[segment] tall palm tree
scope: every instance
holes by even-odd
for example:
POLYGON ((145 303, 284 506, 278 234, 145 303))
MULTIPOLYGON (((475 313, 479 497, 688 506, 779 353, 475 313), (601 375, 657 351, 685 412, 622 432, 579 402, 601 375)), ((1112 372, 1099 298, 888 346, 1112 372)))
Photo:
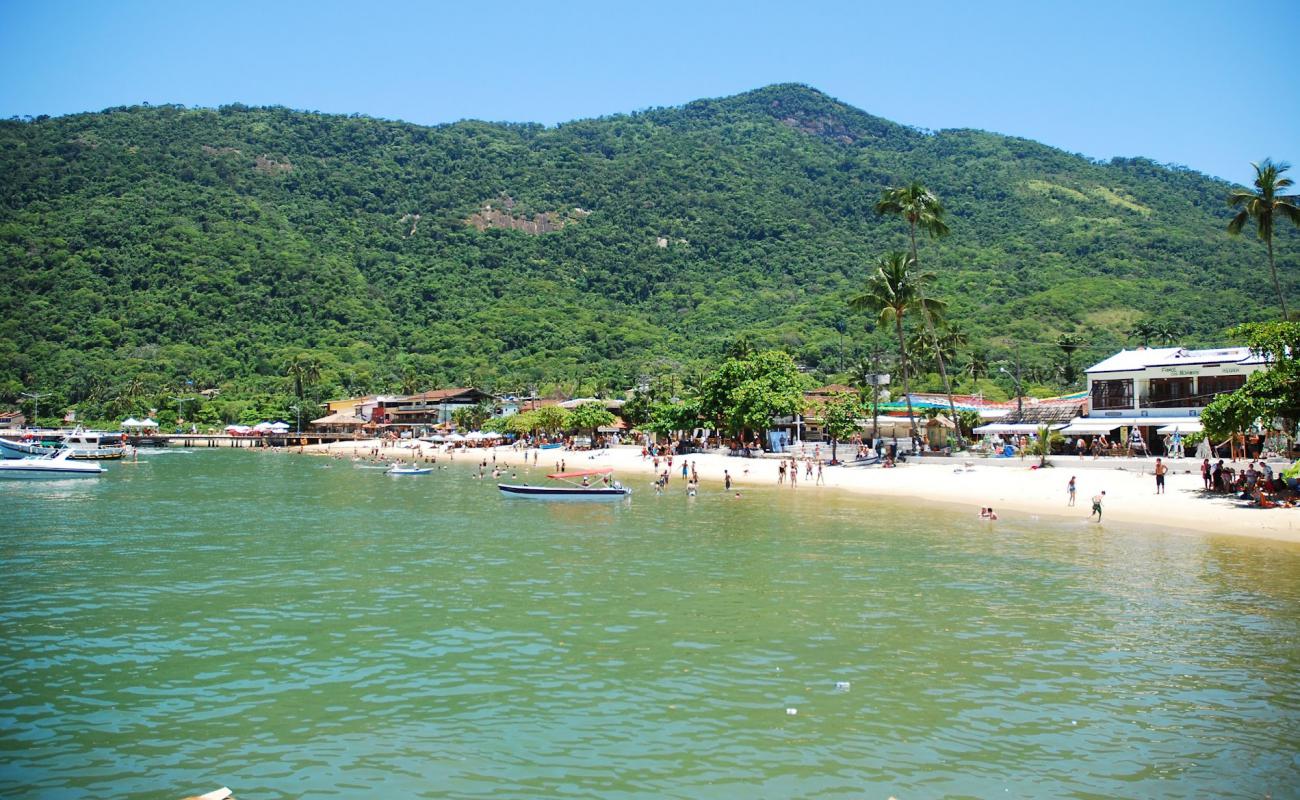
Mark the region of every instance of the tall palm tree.
POLYGON ((863 292, 850 300, 850 308, 876 315, 881 325, 894 325, 898 342, 901 371, 912 436, 917 434, 911 401, 908 373, 907 345, 903 327, 904 316, 908 310, 915 309, 923 317, 940 312, 936 301, 925 300, 923 286, 933 279, 932 275, 920 273, 915 270, 915 260, 904 252, 893 251, 878 258, 875 271, 868 280, 863 292))
MULTIPOLYGON (((934 239, 947 235, 949 230, 944 220, 946 212, 939 198, 918 182, 914 181, 908 186, 887 188, 874 208, 877 214, 888 214, 901 217, 908 222, 912 261, 919 264, 916 233, 919 228, 934 239)), ((948 401, 951 417, 955 422, 957 418, 951 386, 943 356, 936 346, 936 361, 948 401)), ((921 296, 920 315, 931 338, 937 342, 933 321, 928 312, 922 287, 921 296)), ((957 444, 962 447, 962 435, 958 426, 957 433, 957 444)))
POLYGON ((1227 198, 1228 206, 1240 209, 1230 222, 1227 229, 1230 235, 1239 235, 1248 220, 1254 220, 1258 237, 1266 243, 1271 278, 1276 292, 1284 321, 1289 319, 1285 301, 1275 266, 1273 244, 1274 216, 1289 220, 1293 225, 1300 226, 1300 209, 1297 205, 1297 195, 1282 195, 1281 191, 1293 186, 1293 180, 1279 176, 1291 167, 1286 162, 1276 163, 1266 158, 1261 163, 1251 163, 1257 174, 1254 184, 1258 191, 1254 192, 1243 189, 1233 190, 1227 198))

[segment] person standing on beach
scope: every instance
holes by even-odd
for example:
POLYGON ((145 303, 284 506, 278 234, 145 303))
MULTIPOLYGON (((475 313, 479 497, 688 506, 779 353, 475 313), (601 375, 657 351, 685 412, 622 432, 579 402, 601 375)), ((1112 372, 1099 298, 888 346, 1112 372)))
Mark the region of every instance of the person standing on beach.
POLYGON ((1208 490, 1212 489, 1212 478, 1211 473, 1212 467, 1209 459, 1205 458, 1201 466, 1201 472, 1205 489, 1208 490))
POLYGON ((787 469, 785 460, 783 459, 779 462, 778 469, 778 485, 783 485, 787 469))
POLYGON ((1106 491, 1102 491, 1098 494, 1093 496, 1092 501, 1092 511, 1090 514, 1090 519, 1093 513, 1097 516, 1097 522, 1100 523, 1102 518, 1102 504, 1106 494, 1106 491))
POLYGON ((816 467, 816 485, 824 485, 823 465, 819 460, 816 467))
POLYGON ((1076 483, 1076 476, 1072 476, 1068 483, 1068 507, 1074 507, 1076 503, 1076 492, 1077 488, 1076 483))
POLYGON ((1165 476, 1168 470, 1167 465, 1163 463, 1161 458, 1157 457, 1155 463, 1154 469, 1156 484, 1156 494, 1165 494, 1165 476))
POLYGON ((729 473, 729 471, 724 469, 724 488, 729 491, 732 485, 732 478, 729 473))

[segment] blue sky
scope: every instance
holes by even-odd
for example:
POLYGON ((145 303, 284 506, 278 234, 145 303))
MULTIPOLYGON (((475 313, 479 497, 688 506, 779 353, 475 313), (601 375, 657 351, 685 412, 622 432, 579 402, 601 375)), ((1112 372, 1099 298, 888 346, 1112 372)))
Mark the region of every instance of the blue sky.
POLYGON ((81 2, 0 0, 0 117, 72 113, 141 102, 212 106, 234 102, 366 115, 432 125, 467 118, 551 123, 732 94, 776 82, 803 82, 873 114, 924 128, 972 127, 1021 136, 1096 158, 1141 155, 1244 183, 1253 176, 1248 163, 1266 157, 1300 163, 1300 74, 1295 65, 1300 1, 1125 0, 888 3, 863 2, 778 3, 642 2, 485 2, 381 4, 332 2, 81 2))

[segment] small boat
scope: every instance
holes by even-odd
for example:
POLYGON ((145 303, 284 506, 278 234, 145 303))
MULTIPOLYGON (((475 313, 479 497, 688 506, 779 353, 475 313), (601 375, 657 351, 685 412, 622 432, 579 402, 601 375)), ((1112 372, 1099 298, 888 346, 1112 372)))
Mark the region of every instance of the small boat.
POLYGON ((538 449, 548 450, 551 449, 560 449, 564 446, 562 442, 554 442, 552 443, 545 443, 538 446, 538 449))
POLYGON ((420 475, 432 473, 433 468, 429 467, 406 466, 398 464, 397 463, 385 470, 385 474, 396 475, 420 475))
POLYGON ((612 469, 598 469, 548 474, 547 478, 561 482, 564 485, 542 486, 507 484, 499 484, 498 489, 507 496, 534 499, 577 500, 614 500, 630 497, 632 490, 611 479, 612 469), (590 479, 595 476, 599 476, 603 479, 594 485, 590 479))
POLYGON ((72 460, 72 450, 65 448, 52 454, 28 457, 20 460, 12 460, 0 461, 0 477, 15 478, 51 478, 97 476, 107 471, 96 463, 88 463, 72 460))

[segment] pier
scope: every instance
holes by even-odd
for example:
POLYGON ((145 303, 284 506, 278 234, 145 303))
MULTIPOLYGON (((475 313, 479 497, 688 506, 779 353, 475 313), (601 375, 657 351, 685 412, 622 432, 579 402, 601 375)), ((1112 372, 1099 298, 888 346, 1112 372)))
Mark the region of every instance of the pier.
POLYGON ((187 433, 139 435, 127 435, 126 443, 138 448, 157 448, 174 447, 197 448, 227 447, 248 448, 271 447, 294 447, 344 441, 356 441, 362 438, 352 433, 332 433, 306 431, 281 434, 242 435, 187 433))

